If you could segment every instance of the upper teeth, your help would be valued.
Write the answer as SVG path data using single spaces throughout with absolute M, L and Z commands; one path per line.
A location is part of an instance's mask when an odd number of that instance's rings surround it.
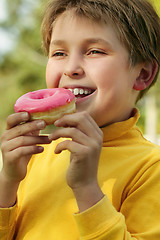
M 89 89 L 73 88 L 75 89 L 69 89 L 75 96 L 80 94 L 81 95 L 86 94 L 86 95 L 91 93 L 92 91 Z

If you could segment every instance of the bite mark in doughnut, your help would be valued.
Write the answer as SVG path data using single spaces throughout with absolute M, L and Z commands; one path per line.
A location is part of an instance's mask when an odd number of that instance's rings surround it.
M 14 106 L 15 113 L 16 112 L 27 112 L 30 114 L 31 120 L 41 119 L 45 120 L 45 121 L 47 125 L 52 124 L 58 119 L 65 114 L 69 114 L 75 112 L 75 97 L 73 93 L 70 90 L 62 88 L 53 88 L 49 89 L 43 89 L 27 93 L 20 97 L 16 102 Z

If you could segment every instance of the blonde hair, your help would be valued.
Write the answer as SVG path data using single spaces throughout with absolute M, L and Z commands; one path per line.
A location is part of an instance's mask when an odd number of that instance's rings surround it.
M 146 0 L 51 0 L 48 5 L 45 11 L 42 23 L 42 27 L 43 45 L 45 50 L 48 55 L 51 38 L 53 25 L 59 15 L 69 10 L 74 10 L 76 16 L 80 16 L 85 17 L 97 23 L 103 23 L 107 24 L 109 23 L 113 25 L 119 39 L 123 45 L 128 51 L 129 55 L 129 61 L 132 66 L 134 66 L 138 63 L 145 62 L 151 62 L 155 60 L 158 64 L 158 71 L 150 87 L 146 89 L 141 91 L 139 95 L 139 99 L 143 96 L 146 91 L 155 83 L 158 77 L 159 70 L 160 56 L 160 20 L 156 12 L 150 2 Z

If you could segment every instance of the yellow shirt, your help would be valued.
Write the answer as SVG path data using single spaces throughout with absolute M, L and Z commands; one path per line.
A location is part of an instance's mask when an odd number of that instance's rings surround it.
M 142 133 L 135 125 L 139 115 L 137 110 L 134 110 L 134 115 L 129 120 L 122 122 L 113 124 L 102 129 L 104 134 L 104 141 L 99 164 L 99 169 L 98 174 L 99 184 L 105 196 L 101 201 L 86 211 L 79 214 L 75 198 L 71 190 L 66 183 L 66 171 L 69 165 L 70 159 L 70 152 L 64 151 L 58 155 L 53 154 L 55 146 L 61 139 L 45 146 L 45 151 L 41 154 L 33 156 L 29 164 L 26 178 L 21 182 L 18 193 L 17 203 L 13 208 L 5 209 L 0 209 L 0 240 L 11 240 L 13 235 L 13 239 L 20 240 L 79 240 L 130 240 L 160 240 L 160 150 L 159 146 L 155 145 L 144 139 Z

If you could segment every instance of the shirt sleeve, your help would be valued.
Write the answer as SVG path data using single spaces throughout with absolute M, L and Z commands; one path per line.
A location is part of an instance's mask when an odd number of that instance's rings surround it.
M 154 240 L 160 240 L 160 163 L 156 163 L 145 171 L 142 175 L 137 181 L 128 192 L 128 194 L 121 204 L 121 208 L 119 212 L 115 209 L 106 196 L 100 201 L 95 205 L 89 209 L 81 213 L 75 214 L 74 216 L 80 235 L 80 240 Z
M 81 213 L 75 214 L 74 213 L 75 220 L 77 224 L 81 238 L 79 239 L 88 240 L 92 239 L 99 240 L 99 239 L 106 240 L 110 240 L 114 239 L 115 240 L 120 240 L 119 236 L 121 235 L 125 235 L 123 233 L 124 231 L 122 227 L 120 230 L 120 226 L 126 225 L 125 224 L 124 217 L 120 212 L 119 214 L 113 206 L 112 206 L 107 197 L 108 196 L 104 196 L 102 200 L 101 200 L 95 205 L 89 209 Z M 116 237 L 116 233 L 118 230 L 118 238 Z
M 14 234 L 16 221 L 17 213 L 17 204 L 12 207 L 10 208 L 0 208 L 0 239 L 3 240 L 10 240 L 12 239 Z

